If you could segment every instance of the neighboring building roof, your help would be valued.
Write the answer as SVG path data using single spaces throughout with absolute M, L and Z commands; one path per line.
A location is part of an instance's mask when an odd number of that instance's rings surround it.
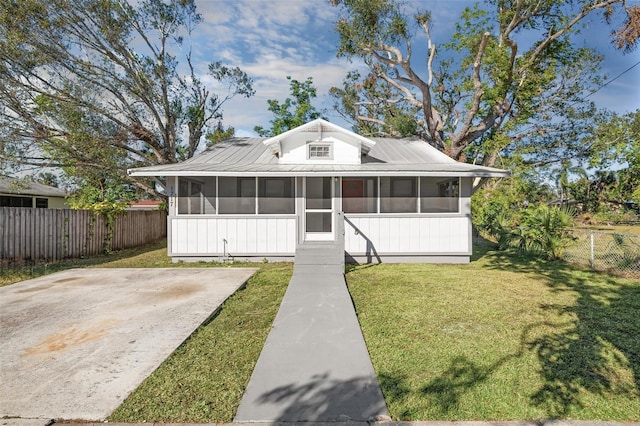
M 66 197 L 68 194 L 63 190 L 35 182 L 26 182 L 18 179 L 6 177 L 0 177 L 0 193 L 7 194 L 11 194 L 29 196 L 56 197 Z
M 271 138 L 234 138 L 218 143 L 201 154 L 181 163 L 161 165 L 132 169 L 128 172 L 134 176 L 284 176 L 303 176 L 307 175 L 322 176 L 410 175 L 433 176 L 501 177 L 510 175 L 510 171 L 457 162 L 422 140 L 414 139 L 366 138 L 321 119 L 318 119 Z M 290 163 L 278 160 L 281 153 L 280 142 L 297 134 L 307 134 L 318 133 L 321 139 L 324 132 L 338 135 L 352 141 L 359 143 L 361 155 L 359 164 L 341 164 L 335 161 L 322 164 L 315 162 Z

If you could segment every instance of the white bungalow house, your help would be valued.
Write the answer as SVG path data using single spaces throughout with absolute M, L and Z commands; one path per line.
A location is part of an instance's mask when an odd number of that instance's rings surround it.
M 213 260 L 230 256 L 237 259 L 260 260 L 292 259 L 298 247 L 317 242 L 342 244 L 348 261 L 364 262 L 468 262 L 472 251 L 472 232 L 470 202 L 473 180 L 482 177 L 506 177 L 509 171 L 456 162 L 424 141 L 386 138 L 366 138 L 324 120 L 318 119 L 271 138 L 233 138 L 215 145 L 201 154 L 181 163 L 132 169 L 128 172 L 134 176 L 165 176 L 167 181 L 168 207 L 168 254 L 175 260 Z

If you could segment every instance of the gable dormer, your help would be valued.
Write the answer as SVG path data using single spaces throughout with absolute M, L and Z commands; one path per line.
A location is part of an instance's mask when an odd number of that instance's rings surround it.
M 360 164 L 362 155 L 366 155 L 375 144 L 375 142 L 322 119 L 317 119 L 308 123 L 266 140 L 263 143 L 270 148 L 274 155 L 278 156 L 278 162 L 282 164 Z

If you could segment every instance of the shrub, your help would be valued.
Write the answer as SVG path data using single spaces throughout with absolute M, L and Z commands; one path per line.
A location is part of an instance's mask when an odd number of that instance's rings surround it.
M 528 209 L 523 212 L 522 219 L 522 226 L 524 229 L 521 238 L 525 239 L 519 245 L 522 250 L 532 253 L 539 254 L 549 259 L 559 259 L 562 257 L 564 250 L 573 237 L 568 229 L 572 222 L 573 210 L 566 208 L 550 207 L 546 205 L 541 205 L 533 209 Z
M 543 204 L 536 207 L 529 207 L 520 211 L 504 212 L 495 215 L 485 216 L 485 220 L 490 219 L 482 225 L 482 229 L 488 233 L 496 242 L 500 251 L 510 248 L 516 248 L 522 253 L 540 256 L 550 259 L 557 259 L 561 258 L 565 248 L 572 239 L 569 229 L 572 222 L 573 211 L 568 208 L 551 207 Z

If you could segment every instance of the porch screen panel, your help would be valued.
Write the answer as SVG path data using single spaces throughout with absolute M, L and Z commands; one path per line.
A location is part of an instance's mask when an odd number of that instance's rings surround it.
M 381 213 L 417 213 L 417 178 L 413 177 L 380 177 L 380 209 Z
M 307 177 L 306 209 L 332 209 L 331 190 L 332 178 L 314 177 Z
M 178 214 L 215 214 L 216 210 L 215 191 L 215 177 L 207 177 L 195 179 L 179 177 L 178 182 Z
M 459 212 L 459 178 L 448 178 L 448 179 L 428 177 L 422 177 L 420 183 L 421 209 L 421 213 L 454 213 Z
M 294 178 L 258 178 L 258 214 L 295 214 L 295 203 Z
M 256 179 L 254 178 L 219 177 L 218 190 L 219 214 L 256 214 Z
M 365 177 L 363 178 L 343 178 L 342 183 L 342 210 L 346 213 L 377 213 L 377 209 L 378 183 L 376 177 Z
M 331 232 L 332 228 L 332 212 L 315 212 L 309 213 L 309 211 L 306 215 L 306 232 L 313 232 L 326 233 Z
M 188 180 L 184 178 L 178 178 L 178 214 L 189 214 L 189 189 L 190 185 Z
M 189 213 L 194 214 L 201 214 L 203 210 L 202 201 L 203 203 L 202 183 L 198 182 L 190 182 L 189 201 Z
M 204 204 L 203 209 L 204 214 L 216 214 L 216 177 L 207 177 L 203 179 L 203 194 L 204 198 L 203 203 Z

